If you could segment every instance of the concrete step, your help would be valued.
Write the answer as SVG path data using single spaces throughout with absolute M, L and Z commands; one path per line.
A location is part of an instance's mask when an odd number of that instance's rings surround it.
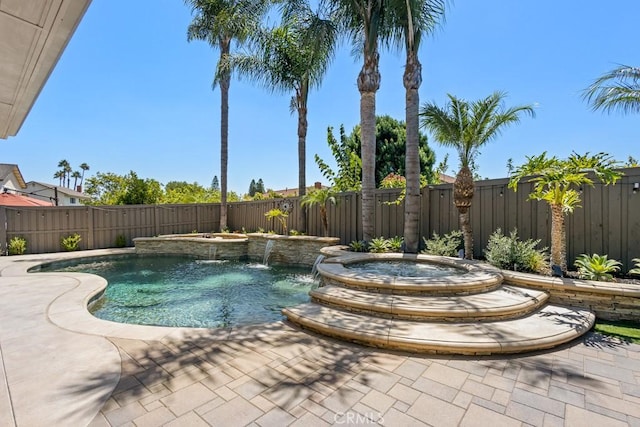
M 482 293 L 466 295 L 436 296 L 397 295 L 385 293 L 376 293 L 338 286 L 325 286 L 309 292 L 314 301 L 323 304 L 358 313 L 393 318 L 412 320 L 467 321 L 486 321 L 519 317 L 523 316 L 541 307 L 548 299 L 549 295 L 543 291 L 526 289 L 514 286 L 502 286 L 495 290 Z
M 488 322 L 458 322 L 454 323 L 424 322 L 383 318 L 350 312 L 314 303 L 309 303 L 282 310 L 289 321 L 302 327 L 322 334 L 367 345 L 397 350 L 432 353 L 482 355 L 487 354 L 516 353 L 551 348 L 579 337 L 591 328 L 595 320 L 595 315 L 588 310 L 549 305 L 533 313 L 521 318 Z

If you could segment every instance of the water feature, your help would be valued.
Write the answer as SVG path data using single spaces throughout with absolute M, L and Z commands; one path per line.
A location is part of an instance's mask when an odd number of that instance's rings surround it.
M 270 239 L 266 242 L 264 254 L 263 259 L 263 263 L 264 265 L 268 265 L 268 261 L 274 246 L 275 242 L 275 241 Z
M 314 262 L 314 263 L 311 270 L 311 274 L 313 278 L 317 278 L 319 274 L 318 271 L 318 265 L 323 262 L 326 257 L 323 255 L 319 255 Z
M 210 246 L 209 247 L 209 252 L 208 259 L 211 260 L 215 260 L 217 255 L 217 246 L 213 245 L 212 245 Z
M 192 327 L 222 327 L 260 323 L 280 320 L 282 308 L 310 301 L 308 294 L 315 282 L 309 272 L 309 268 L 298 268 L 271 266 L 248 262 L 213 260 L 195 260 L 190 258 L 167 256 L 133 256 L 107 259 L 97 258 L 57 263 L 41 268 L 40 271 L 68 271 L 92 273 L 104 277 L 109 283 L 102 297 L 92 303 L 88 309 L 98 318 L 124 323 L 151 325 Z

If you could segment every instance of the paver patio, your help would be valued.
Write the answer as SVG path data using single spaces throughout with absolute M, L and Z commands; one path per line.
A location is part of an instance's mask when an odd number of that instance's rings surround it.
M 93 319 L 88 313 L 78 315 L 79 295 L 88 293 L 75 277 L 55 278 L 43 275 L 18 276 L 4 256 L 0 264 L 0 426 L 71 425 L 113 426 L 120 425 L 153 426 L 246 426 L 382 425 L 391 426 L 563 425 L 574 426 L 640 425 L 640 346 L 592 333 L 552 351 L 504 357 L 473 357 L 418 355 L 383 351 L 320 337 L 280 322 L 222 330 L 151 328 L 122 327 Z

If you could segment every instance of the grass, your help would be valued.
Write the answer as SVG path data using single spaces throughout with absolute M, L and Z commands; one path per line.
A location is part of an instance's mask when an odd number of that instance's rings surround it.
M 601 320 L 597 320 L 594 329 L 597 332 L 604 334 L 618 337 L 627 340 L 631 342 L 640 343 L 640 323 L 635 322 L 621 321 L 614 322 Z

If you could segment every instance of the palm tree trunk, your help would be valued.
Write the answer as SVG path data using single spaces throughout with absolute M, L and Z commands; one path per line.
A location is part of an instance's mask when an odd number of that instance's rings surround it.
M 567 272 L 566 249 L 566 238 L 565 215 L 562 209 L 562 205 L 550 204 L 552 217 L 551 228 L 551 264 L 560 266 L 563 272 Z
M 462 166 L 456 177 L 454 184 L 454 203 L 459 212 L 460 227 L 463 234 L 465 257 L 467 259 L 473 259 L 473 239 L 472 228 L 470 222 L 470 214 L 469 209 L 471 205 L 474 192 L 474 183 L 472 173 L 468 166 Z
M 324 237 L 328 237 L 329 233 L 328 232 L 328 226 L 327 211 L 326 206 L 322 205 L 320 205 L 320 214 L 323 227 Z
M 404 204 L 404 232 L 405 252 L 412 253 L 417 253 L 419 244 L 420 200 L 420 174 L 419 151 L 419 120 L 418 116 L 419 102 L 419 95 L 418 90 L 421 84 L 421 65 L 415 52 L 408 50 L 403 81 L 406 92 L 406 149 L 405 162 L 406 194 Z
M 228 118 L 229 105 L 228 105 L 230 81 L 230 72 L 225 71 L 219 82 L 221 93 L 221 127 L 220 158 L 221 166 L 220 164 L 221 179 L 220 177 L 221 193 L 220 222 L 220 230 L 223 231 L 227 228 L 227 195 L 228 139 Z M 220 53 L 222 58 L 229 55 L 230 49 L 230 39 L 225 39 L 220 41 Z
M 308 124 L 307 119 L 306 92 L 306 84 L 297 92 L 298 118 L 298 150 L 299 180 L 298 196 L 300 200 L 305 196 L 306 192 L 306 139 Z M 306 233 L 306 207 L 300 206 L 298 213 L 298 231 Z
M 376 49 L 370 53 L 365 55 L 365 61 L 358 78 L 358 88 L 361 94 L 360 109 L 362 176 L 362 216 L 363 240 L 370 241 L 374 236 L 374 225 L 375 203 L 374 195 L 375 185 L 375 157 L 376 153 L 375 118 L 375 96 L 380 84 L 380 75 L 378 69 L 379 56 Z

